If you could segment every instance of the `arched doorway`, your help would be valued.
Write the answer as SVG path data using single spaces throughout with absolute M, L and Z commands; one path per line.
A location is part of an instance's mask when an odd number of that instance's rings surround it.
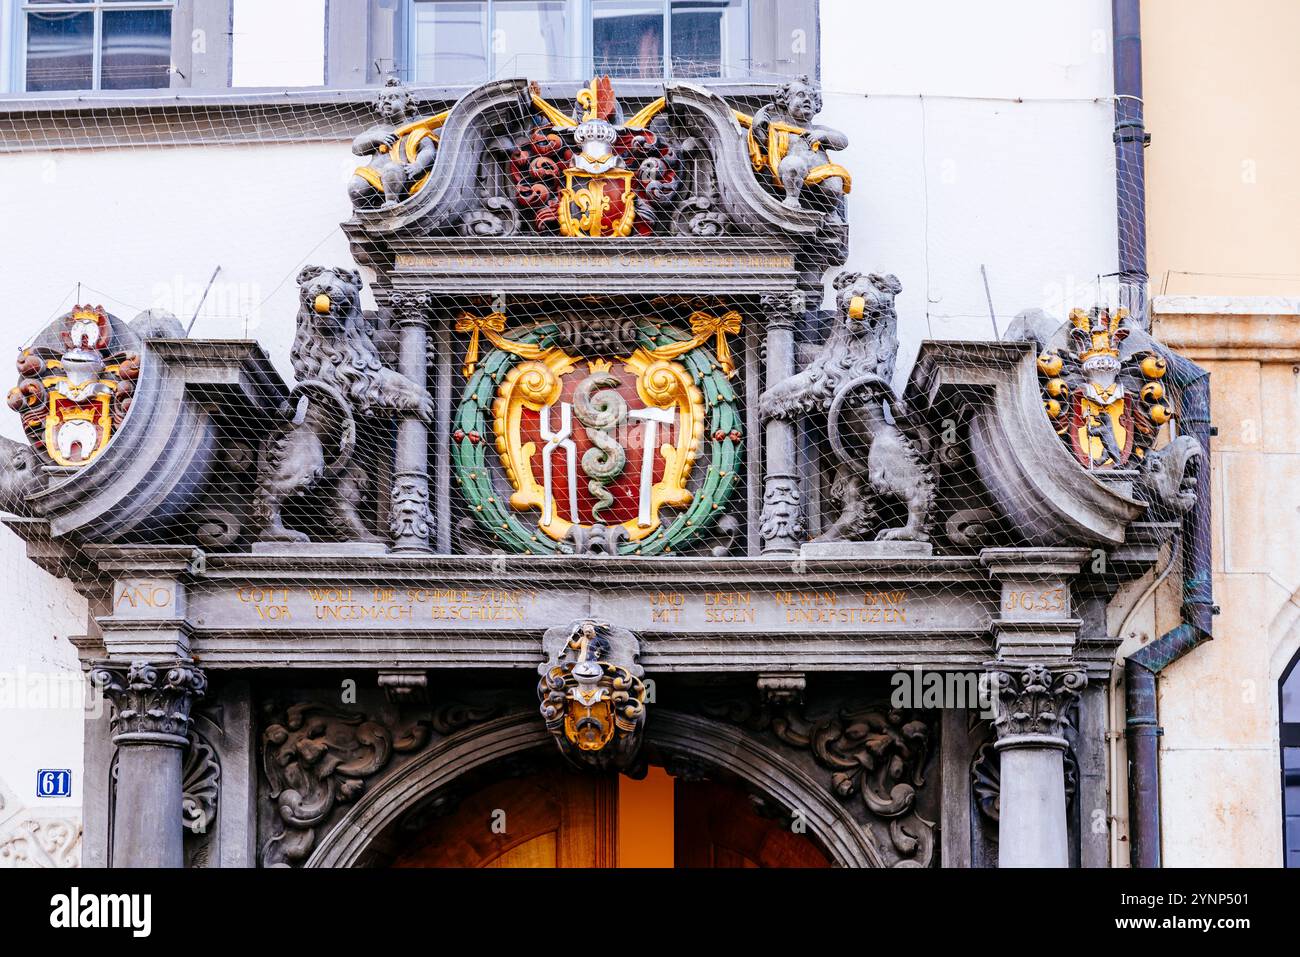
M 392 859 L 372 862 L 399 867 L 605 867 L 653 864 L 680 867 L 828 867 L 831 861 L 807 835 L 793 832 L 780 818 L 764 816 L 746 788 L 729 781 L 688 781 L 669 778 L 662 768 L 652 767 L 646 781 L 573 771 L 552 758 L 532 773 L 493 780 L 457 801 L 455 810 L 392 842 Z M 646 845 L 658 845 L 657 853 L 645 854 Z
M 532 714 L 511 714 L 449 736 L 373 786 L 320 839 L 306 867 L 388 866 L 399 862 L 409 866 L 515 866 L 552 860 L 617 863 L 617 812 L 617 782 L 628 779 L 573 771 L 563 764 L 551 739 Z M 686 778 L 713 786 L 688 789 L 680 804 L 673 780 L 672 815 L 686 834 L 706 835 L 705 851 L 681 853 L 682 866 L 886 866 L 872 838 L 825 785 L 779 751 L 726 723 L 687 714 L 659 710 L 647 731 L 648 754 L 690 769 Z M 509 807 L 505 840 L 492 838 L 486 822 L 512 792 L 522 799 L 513 803 L 518 829 L 510 825 Z M 446 860 L 432 848 L 467 844 Z M 788 830 L 794 842 L 775 835 L 778 830 Z M 464 838 L 463 826 L 476 832 L 472 840 Z M 797 808 L 800 826 L 789 826 Z M 567 820 L 560 806 L 573 804 Z

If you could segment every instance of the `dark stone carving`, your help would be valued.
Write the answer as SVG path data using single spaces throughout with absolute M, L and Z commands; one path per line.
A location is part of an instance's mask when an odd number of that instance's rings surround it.
M 805 369 L 763 394 L 760 410 L 764 419 L 793 419 L 803 415 L 825 414 L 828 438 L 838 462 L 832 492 L 843 508 L 835 522 L 818 539 L 822 541 L 864 540 L 874 531 L 876 539 L 928 541 L 935 496 L 935 478 L 916 441 L 897 424 L 903 410 L 891 387 L 897 350 L 895 297 L 902 287 L 895 276 L 844 272 L 835 279 L 838 309 L 831 335 Z M 908 508 L 905 526 L 878 530 L 877 498 L 885 496 L 899 500 Z M 894 422 L 885 416 L 886 404 L 894 412 Z
M 26 515 L 29 511 L 25 497 L 41 487 L 40 460 L 30 445 L 0 436 L 0 511 Z
M 210 830 L 215 820 L 220 788 L 220 766 L 215 749 L 209 741 L 197 731 L 192 731 L 182 770 L 182 820 L 184 827 L 193 835 L 204 835 Z
M 242 533 L 243 525 L 239 516 L 230 510 L 212 506 L 206 506 L 195 512 L 195 536 L 198 544 L 205 548 L 214 549 L 226 548 L 236 543 Z
M 307 541 L 308 534 L 285 526 L 281 509 L 288 499 L 313 493 L 326 515 L 321 527 L 340 540 L 383 541 L 365 525 L 357 509 L 366 485 L 374 476 L 354 456 L 360 428 L 368 415 L 383 413 L 413 413 L 428 422 L 433 416 L 433 401 L 426 391 L 401 374 L 383 366 L 373 339 L 373 330 L 360 305 L 361 276 L 357 271 L 308 266 L 299 273 L 301 307 L 291 357 L 299 382 L 291 394 L 285 420 L 263 448 L 259 466 L 255 512 L 262 541 Z
M 757 174 L 771 176 L 784 195 L 783 203 L 787 208 L 798 209 L 812 206 L 840 217 L 844 195 L 849 192 L 851 183 L 847 170 L 829 159 L 826 150 L 845 150 L 849 144 L 847 135 L 833 128 L 811 125 L 823 106 L 820 88 L 805 76 L 787 82 L 778 88 L 771 103 L 758 111 L 753 117 L 750 135 L 751 157 Z
M 981 547 L 991 541 L 996 530 L 997 512 L 990 508 L 969 508 L 953 511 L 945 522 L 945 533 L 950 543 L 955 547 L 972 549 Z
M 802 496 L 794 480 L 769 481 L 764 491 L 759 532 L 766 551 L 775 544 L 779 546 L 789 545 L 791 551 L 802 538 L 806 528 L 803 515 Z
M 994 695 L 996 714 L 993 723 L 999 739 L 1025 735 L 1062 737 L 1069 722 L 1069 713 L 1087 682 L 1086 674 L 1075 667 L 1054 671 L 1041 664 L 1029 664 L 1012 668 L 1006 663 L 999 662 L 992 665 L 986 675 Z
M 281 716 L 267 727 L 262 736 L 263 767 L 276 819 L 284 827 L 264 843 L 261 853 L 264 867 L 290 867 L 301 863 L 312 853 L 319 827 L 328 822 L 338 806 L 352 802 L 364 792 L 367 780 L 385 769 L 396 755 L 415 753 L 430 741 L 430 731 L 444 736 L 495 714 L 498 706 L 451 702 L 441 705 L 426 716 L 398 721 L 387 717 L 375 718 L 310 701 L 289 706 Z
M 349 803 L 363 792 L 366 778 L 385 768 L 394 753 L 415 751 L 426 743 L 429 728 L 420 721 L 396 728 L 358 714 L 346 712 L 313 702 L 289 706 L 283 722 L 270 725 L 263 734 L 263 767 L 270 786 L 270 795 L 285 829 L 268 840 L 262 849 L 263 865 L 275 867 L 300 863 L 311 851 L 316 835 L 315 826 L 327 819 L 337 803 Z
M 704 701 L 699 706 L 704 715 L 737 724 L 754 732 L 771 731 L 781 742 L 811 752 L 818 765 L 831 771 L 830 790 L 840 798 L 858 797 L 869 819 L 881 823 L 898 857 L 893 867 L 927 867 L 933 862 L 934 824 L 916 812 L 916 801 L 925 783 L 924 771 L 929 755 L 931 729 L 924 719 L 886 707 L 852 704 L 812 717 L 810 709 L 788 706 L 772 709 L 744 698 Z
M 1197 484 L 1203 461 L 1203 451 L 1198 440 L 1190 434 L 1176 436 L 1167 446 L 1147 451 L 1139 468 L 1139 486 L 1149 502 L 1153 517 L 1160 519 L 1176 519 L 1187 513 L 1195 505 Z
M 580 766 L 602 769 L 634 770 L 638 758 L 646 712 L 642 667 L 637 662 L 640 650 L 639 640 L 630 631 L 602 622 L 586 620 L 548 630 L 542 640 L 547 659 L 540 665 L 538 690 L 544 722 L 567 759 Z
M 90 679 L 108 698 L 113 708 L 111 721 L 114 743 L 157 740 L 183 746 L 188 743 L 191 721 L 190 714 L 193 703 L 204 696 L 208 682 L 203 671 L 191 662 L 155 663 L 141 660 L 132 662 L 124 672 L 120 665 L 103 664 L 92 668 Z
M 421 474 L 400 474 L 395 477 L 391 491 L 390 512 L 390 531 L 395 541 L 414 539 L 428 542 L 431 526 L 431 518 L 427 475 Z
M 566 533 L 565 540 L 571 543 L 574 555 L 605 556 L 617 556 L 619 545 L 627 539 L 627 529 L 620 524 L 610 526 L 603 523 L 597 523 L 590 526 L 572 525 Z
M 981 814 L 996 823 L 1000 817 L 1000 752 L 990 740 L 977 749 L 971 768 L 972 788 L 976 804 Z M 1073 800 L 1078 790 L 1078 764 L 1072 748 L 1067 748 L 1063 755 L 1063 765 L 1067 805 Z
M 678 234 L 709 238 L 720 236 L 726 232 L 728 221 L 726 214 L 718 208 L 711 198 L 697 195 L 684 200 L 679 206 L 673 216 L 675 230 Z
M 418 190 L 434 164 L 437 153 L 436 122 L 410 123 L 415 114 L 410 92 L 395 78 L 390 78 L 377 95 L 374 109 L 381 122 L 358 136 L 351 145 L 353 153 L 368 160 L 367 164 L 357 170 L 348 185 L 348 192 L 354 206 L 365 208 L 392 208 Z
M 480 206 L 466 213 L 462 221 L 462 231 L 466 236 L 497 237 L 512 236 L 518 232 L 521 222 L 521 217 L 518 209 L 512 201 L 503 197 L 490 196 L 483 199 Z

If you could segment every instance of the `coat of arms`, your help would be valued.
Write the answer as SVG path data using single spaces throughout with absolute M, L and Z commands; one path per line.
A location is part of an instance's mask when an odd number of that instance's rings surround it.
M 9 392 L 8 405 L 20 414 L 31 445 L 50 464 L 72 468 L 84 466 L 103 451 L 128 410 L 141 365 L 135 353 L 113 349 L 114 332 L 108 315 L 101 306 L 77 306 L 62 319 L 59 347 L 38 344 L 21 352 L 18 359 L 19 384 Z
M 1037 363 L 1044 390 L 1044 409 L 1078 461 L 1088 468 L 1133 468 L 1146 455 L 1163 424 L 1174 418 L 1162 380 L 1166 373 L 1165 360 L 1150 352 L 1121 350 L 1128 333 L 1125 309 L 1111 311 L 1097 307 L 1089 311 L 1078 309 L 1071 311 L 1069 336 L 1075 350 L 1043 353 Z
M 504 315 L 463 316 L 456 328 L 471 335 L 465 370 L 469 378 L 452 437 L 457 481 L 482 530 L 509 550 L 530 553 L 601 551 L 622 554 L 656 554 L 674 551 L 715 523 L 737 482 L 742 453 L 741 419 L 728 377 L 733 370 L 725 339 L 740 329 L 740 315 L 695 313 L 689 319 L 690 333 L 664 325 L 634 325 L 633 340 L 623 354 L 590 354 L 560 335 L 559 325 L 547 322 L 515 337 L 506 337 Z M 478 338 L 486 336 L 495 349 L 479 362 Z

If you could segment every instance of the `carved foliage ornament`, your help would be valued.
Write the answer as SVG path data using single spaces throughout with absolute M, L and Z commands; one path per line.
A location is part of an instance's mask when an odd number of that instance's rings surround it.
M 1075 669 L 1054 671 L 1041 664 L 1031 664 L 1011 669 L 999 662 L 985 676 L 993 693 L 996 713 L 994 725 L 999 739 L 1028 735 L 1038 735 L 1061 738 L 1068 723 L 1070 711 L 1087 682 L 1086 673 Z
M 19 383 L 8 395 L 8 405 L 20 414 L 29 442 L 47 464 L 77 468 L 86 465 L 102 452 L 126 416 L 141 368 L 138 353 L 127 350 L 118 339 L 108 315 L 101 306 L 77 305 L 59 321 L 61 348 L 40 345 L 21 351 L 17 363 Z
M 831 771 L 831 789 L 840 799 L 858 798 L 870 818 L 881 821 L 897 856 L 894 867 L 928 867 L 933 859 L 934 824 L 916 812 L 917 797 L 925 784 L 924 773 L 929 754 L 931 727 L 919 716 L 884 707 L 849 705 L 824 715 L 791 706 L 780 709 L 754 708 L 747 700 L 703 703 L 701 710 L 708 716 L 737 723 L 755 731 L 770 731 L 783 742 L 810 751 L 819 765 Z
M 738 482 L 743 455 L 743 421 L 728 373 L 734 368 L 725 338 L 739 330 L 740 316 L 730 311 L 719 316 L 697 312 L 690 317 L 691 335 L 667 325 L 636 324 L 632 349 L 624 355 L 584 356 L 566 340 L 567 321 L 546 323 L 520 334 L 506 335 L 504 315 L 462 316 L 457 330 L 471 335 L 464 368 L 471 373 L 453 423 L 452 458 L 456 481 L 472 514 L 493 543 L 515 553 L 575 553 L 598 541 L 619 554 L 653 555 L 675 551 L 705 533 L 721 518 Z M 491 341 L 495 351 L 479 362 L 478 337 Z
M 579 766 L 627 770 L 633 766 L 638 755 L 646 713 L 646 691 L 638 659 L 640 643 L 630 631 L 602 622 L 586 620 L 547 630 L 543 640 L 547 660 L 539 666 L 540 679 L 538 687 L 542 717 L 564 755 Z
M 191 662 L 157 664 L 144 661 L 131 662 L 125 674 L 116 666 L 100 665 L 91 670 L 90 680 L 100 688 L 113 705 L 112 726 L 115 742 L 120 743 L 134 739 L 164 740 L 182 747 L 187 743 L 191 724 L 190 712 L 194 702 L 205 695 L 207 684 L 205 673 Z
M 449 703 L 440 707 L 427 717 L 399 722 L 343 710 L 315 702 L 293 704 L 262 733 L 263 766 L 274 811 L 283 828 L 262 846 L 263 866 L 288 867 L 304 862 L 314 846 L 318 827 L 328 821 L 338 806 L 350 803 L 364 792 L 367 780 L 387 767 L 394 755 L 413 753 L 430 741 L 430 730 L 444 735 L 494 715 L 496 707 Z

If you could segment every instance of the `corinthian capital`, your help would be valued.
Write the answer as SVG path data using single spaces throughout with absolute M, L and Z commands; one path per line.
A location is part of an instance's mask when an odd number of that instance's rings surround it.
M 389 298 L 389 306 L 394 322 L 399 325 L 418 325 L 427 326 L 431 321 L 434 302 L 432 294 L 425 292 L 393 292 Z
M 1004 661 L 990 664 L 988 676 L 995 706 L 994 725 L 1000 742 L 1010 738 L 1029 736 L 1061 738 L 1068 723 L 1068 715 L 1087 681 L 1086 674 L 1079 668 L 1072 666 L 1053 670 L 1042 664 L 1018 665 L 1010 669 Z
M 158 663 L 134 661 L 124 670 L 120 665 L 106 664 L 97 666 L 91 671 L 90 680 L 100 688 L 113 706 L 112 726 L 114 742 L 118 744 L 145 743 L 186 746 L 190 725 L 190 713 L 193 702 L 205 694 L 207 682 L 204 672 L 190 661 Z

